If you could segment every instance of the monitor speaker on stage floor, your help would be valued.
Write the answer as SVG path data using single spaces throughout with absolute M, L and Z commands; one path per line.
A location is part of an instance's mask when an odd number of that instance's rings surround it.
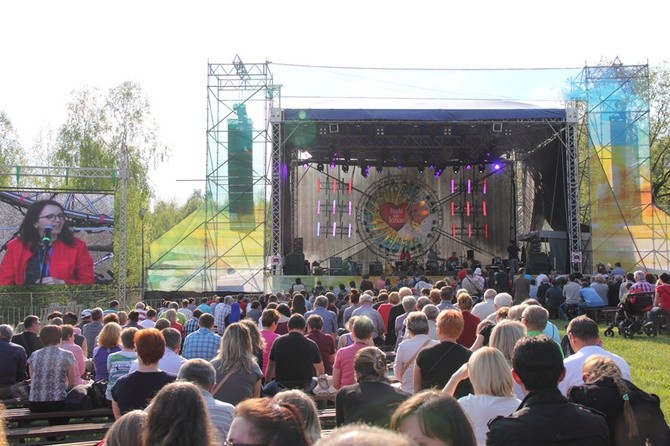
M 369 265 L 369 274 L 373 276 L 381 276 L 383 272 L 383 267 L 381 263 L 382 262 L 371 262 Z
M 292 244 L 292 252 L 296 254 L 301 254 L 304 252 L 303 249 L 303 238 L 294 238 Z
M 474 250 L 467 250 L 466 254 L 467 260 L 474 260 Z

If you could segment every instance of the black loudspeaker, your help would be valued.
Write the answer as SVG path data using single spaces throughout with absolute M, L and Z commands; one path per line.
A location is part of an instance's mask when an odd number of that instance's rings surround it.
M 383 272 L 383 267 L 381 263 L 382 262 L 371 262 L 369 265 L 369 274 L 373 276 L 381 276 Z
M 292 252 L 295 254 L 301 254 L 304 252 L 303 249 L 303 238 L 294 238 L 292 244 Z
M 474 250 L 467 250 L 466 254 L 467 260 L 474 260 Z
M 331 257 L 330 260 L 329 267 L 332 269 L 341 269 L 342 267 L 342 258 L 340 257 Z
M 297 254 L 293 253 L 285 256 L 284 273 L 286 275 L 301 275 L 305 274 L 305 258 L 304 254 Z

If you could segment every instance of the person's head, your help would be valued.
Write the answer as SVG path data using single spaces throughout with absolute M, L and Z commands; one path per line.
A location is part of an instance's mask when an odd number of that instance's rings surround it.
M 392 291 L 389 295 L 388 299 L 389 303 L 393 305 L 398 305 L 396 304 L 400 303 L 400 297 L 398 292 L 396 291 Z
M 261 319 L 261 324 L 264 329 L 270 329 L 273 325 L 277 326 L 276 325 L 280 317 L 280 313 L 275 309 L 266 309 L 262 312 Z
M 360 341 L 364 341 L 372 338 L 374 330 L 374 325 L 371 319 L 364 315 L 362 315 L 357 317 L 352 326 L 352 332 L 355 338 Z
M 157 320 L 154 327 L 155 328 L 159 330 L 162 330 L 166 328 L 170 328 L 170 322 L 166 319 L 162 318 L 158 320 Z
M 61 318 L 62 320 L 63 313 L 59 311 L 55 311 L 48 314 L 47 319 L 49 322 L 53 320 L 55 318 Z
M 659 275 L 659 280 L 663 282 L 665 284 L 670 284 L 670 274 L 664 272 Z
M 75 313 L 73 312 L 66 312 L 63 316 L 63 323 L 65 324 L 72 325 L 76 325 L 78 319 Z
M 457 298 L 458 306 L 461 311 L 469 311 L 471 310 L 473 305 L 472 298 L 466 293 L 460 293 Z
M 50 324 L 53 325 L 62 325 L 63 323 L 63 321 L 61 317 L 54 317 L 50 320 Z
M 410 397 L 398 406 L 391 417 L 390 429 L 403 433 L 420 444 L 430 444 L 448 446 L 476 446 L 476 439 L 471 424 L 457 400 L 436 390 L 424 390 Z
M 638 270 L 634 272 L 634 278 L 635 282 L 639 282 L 647 280 L 646 279 L 646 275 L 644 271 Z
M 23 323 L 24 327 L 24 331 L 29 331 L 34 333 L 38 333 L 39 332 L 41 327 L 41 323 L 39 317 L 34 315 L 30 315 L 25 317 Z
M 498 293 L 494 298 L 494 305 L 496 309 L 504 307 L 511 307 L 513 304 L 513 300 L 512 296 L 508 293 Z
M 53 346 L 61 344 L 62 335 L 62 331 L 60 326 L 52 325 L 47 325 L 42 327 L 39 333 L 40 340 L 44 346 Z
M 485 300 L 493 301 L 497 294 L 496 290 L 491 288 L 489 288 L 484 292 L 483 297 Z
M 563 363 L 563 357 L 559 346 L 550 338 L 545 335 L 531 337 L 524 337 L 518 341 L 514 348 L 512 357 L 513 375 L 516 381 L 524 387 L 527 392 L 545 389 L 556 389 L 560 380 L 564 377 L 565 371 Z
M 305 427 L 307 438 L 313 445 L 321 436 L 321 429 L 320 422 L 316 405 L 312 397 L 300 390 L 293 389 L 281 392 L 277 394 L 272 398 L 272 402 L 279 404 L 284 403 L 294 405 L 302 417 Z
M 522 338 L 526 335 L 526 328 L 521 322 L 509 320 L 502 320 L 495 325 L 490 335 L 489 345 L 499 350 L 507 360 L 508 365 L 512 365 L 513 350 L 518 340 Z
M 172 309 L 168 309 L 165 313 L 165 318 L 172 324 L 178 322 L 177 316 L 177 312 L 176 310 L 171 308 Z
M 507 361 L 503 354 L 497 348 L 484 346 L 474 352 L 469 359 L 468 364 L 469 377 L 476 395 L 488 395 L 501 397 L 514 396 L 513 387 L 514 381 Z
M 439 308 L 436 305 L 430 304 L 427 305 L 422 308 L 423 313 L 427 316 L 428 321 L 436 321 L 437 317 L 440 312 Z
M 145 303 L 140 301 L 141 302 L 137 302 L 135 306 L 135 309 L 140 310 L 144 310 L 146 306 L 145 307 Z
M 354 369 L 358 382 L 369 381 L 379 382 L 386 381 L 387 375 L 386 356 L 378 347 L 364 347 L 356 353 L 354 360 Z
M 194 358 L 183 363 L 179 370 L 177 377 L 177 381 L 183 381 L 190 382 L 205 390 L 209 391 L 213 389 L 216 383 L 216 371 L 213 365 L 209 362 L 200 358 Z
M 91 321 L 92 311 L 93 310 L 87 309 L 83 309 L 80 315 L 81 320 L 84 321 L 89 322 Z
M 501 307 L 496 310 L 496 320 L 497 322 L 508 319 L 509 307 Z
M 315 298 L 314 305 L 316 307 L 327 308 L 329 304 L 328 298 L 324 295 L 320 295 Z
M 143 439 L 143 444 L 164 446 L 173 445 L 186 445 L 195 444 L 209 446 L 215 444 L 215 438 L 212 424 L 209 420 L 207 406 L 197 386 L 189 382 L 177 381 L 164 386 L 155 396 L 147 412 L 147 419 Z
M 1 326 L 0 324 L 0 339 L 3 339 L 10 340 L 14 333 L 12 326 L 6 324 L 2 324 Z
M 208 313 L 202 313 L 198 319 L 198 326 L 202 328 L 212 329 L 213 328 L 215 323 L 214 316 Z
M 146 318 L 152 320 L 153 320 L 157 317 L 157 313 L 155 309 L 151 308 L 152 309 L 147 310 L 146 314 Z
M 411 288 L 407 287 L 400 287 L 398 291 L 400 301 L 402 301 L 403 298 L 407 296 L 411 296 L 413 294 Z
M 134 338 L 135 347 L 138 357 L 142 364 L 147 365 L 152 365 L 157 364 L 164 354 L 166 346 L 165 339 L 162 333 L 158 329 L 151 328 L 136 331 Z
M 429 329 L 428 320 L 427 316 L 421 311 L 414 311 L 409 313 L 406 319 L 406 326 L 410 333 L 414 335 L 428 334 Z
M 513 305 L 513 306 L 509 308 L 507 318 L 510 320 L 521 321 L 524 309 L 526 308 L 526 306 L 522 304 L 517 304 L 519 305 Z
M 454 295 L 454 290 L 451 286 L 447 285 L 440 289 L 440 293 L 441 299 L 442 301 L 451 303 L 453 301 Z
M 120 320 L 119 316 L 115 313 L 109 313 L 109 314 L 103 316 L 102 323 L 104 324 L 115 323 L 119 324 Z
M 228 326 L 224 332 L 220 342 L 220 348 L 217 356 L 220 360 L 223 371 L 237 370 L 244 370 L 250 373 L 253 360 L 253 349 L 251 336 L 248 328 L 244 324 L 238 323 L 233 323 Z
M 366 292 L 361 295 L 359 301 L 361 305 L 364 305 L 371 306 L 373 301 L 373 296 L 369 294 Z
M 600 339 L 599 330 L 597 324 L 591 319 L 586 316 L 579 316 L 572 319 L 568 325 L 567 330 L 568 339 L 574 351 L 577 351 L 585 346 L 596 345 L 599 343 Z
M 176 352 L 180 349 L 182 339 L 181 334 L 178 330 L 173 328 L 168 327 L 161 330 L 161 332 L 165 340 L 166 347 Z
M 176 302 L 172 301 L 168 303 L 168 309 L 174 309 L 176 312 L 179 308 L 179 304 Z M 231 300 L 232 302 L 232 298 L 231 296 Z M 229 295 L 228 297 L 230 297 Z
M 363 446 L 417 446 L 417 443 L 404 434 L 379 427 L 360 423 L 352 423 L 337 428 L 331 434 L 320 439 L 314 446 L 348 446 L 352 445 Z
M 127 350 L 133 350 L 135 345 L 134 344 L 134 339 L 135 333 L 139 330 L 134 327 L 130 327 L 122 330 L 120 337 L 121 343 L 123 348 Z
M 306 325 L 305 317 L 301 314 L 297 313 L 290 316 L 288 323 L 288 329 L 298 331 L 304 332 Z
M 411 296 L 406 296 L 402 298 L 402 304 L 403 310 L 407 313 L 414 311 L 416 307 L 417 301 L 415 297 L 410 295 Z
M 51 239 L 55 240 L 56 238 L 69 245 L 74 244 L 74 236 L 67 224 L 65 217 L 65 213 L 61 204 L 53 200 L 37 200 L 27 210 L 23 220 L 19 228 L 19 233 L 22 240 L 33 249 L 38 248 L 46 232 L 47 228 L 51 228 Z
M 308 316 L 307 323 L 310 331 L 316 330 L 319 331 L 323 328 L 323 320 L 321 316 L 315 314 Z
M 119 305 L 119 301 L 117 300 L 113 300 L 109 302 L 109 308 L 112 309 L 118 309 Z
M 436 323 L 438 336 L 441 339 L 448 339 L 455 340 L 462 334 L 464 327 L 464 320 L 460 311 L 451 309 L 448 309 L 443 311 L 438 315 Z
M 540 331 L 544 330 L 548 322 L 549 314 L 547 310 L 541 306 L 537 305 L 527 305 L 523 311 L 522 314 L 521 322 L 525 324 L 528 331 Z
M 615 384 L 624 403 L 623 408 L 624 420 L 628 428 L 628 438 L 631 439 L 638 436 L 638 432 L 637 421 L 628 397 L 629 389 L 622 376 L 621 370 L 615 362 L 609 357 L 602 355 L 591 355 L 585 361 L 582 367 L 582 378 L 585 383 L 590 383 L 604 378 L 608 378 Z
M 291 310 L 289 306 L 285 303 L 284 304 L 283 302 L 278 305 L 276 309 L 280 314 L 281 315 L 287 317 L 285 318 L 290 318 L 291 316 Z
M 293 295 L 292 301 L 291 310 L 294 313 L 299 312 L 297 313 L 304 314 L 306 311 L 306 307 L 305 300 L 304 296 L 301 293 L 297 292 Z
M 103 327 L 98 336 L 98 346 L 109 349 L 119 346 L 120 342 L 120 338 L 122 330 L 121 326 L 116 323 L 112 322 L 103 326 Z
M 262 444 L 268 446 L 281 446 L 285 445 L 300 446 L 306 446 L 310 444 L 305 435 L 305 426 L 298 410 L 294 405 L 285 403 L 274 403 L 270 398 L 252 398 L 240 402 L 235 408 L 235 416 L 229 430 L 227 439 L 229 443 L 238 444 Z
M 104 443 L 107 446 L 142 446 L 142 435 L 145 430 L 146 426 L 147 413 L 142 410 L 133 410 L 125 414 L 115 421 L 106 433 Z
M 252 349 L 257 350 L 262 350 L 265 346 L 265 342 L 256 323 L 249 319 L 242 319 L 239 323 L 246 327 L 248 330 L 252 345 Z

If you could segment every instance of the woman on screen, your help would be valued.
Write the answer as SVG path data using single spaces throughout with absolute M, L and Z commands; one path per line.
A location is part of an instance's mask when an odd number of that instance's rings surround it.
M 63 209 L 58 202 L 51 200 L 41 200 L 35 202 L 29 207 L 19 228 L 19 236 L 8 243 L 6 253 L 0 264 L 0 285 L 44 284 L 48 285 L 69 284 L 94 284 L 93 260 L 84 241 L 77 239 L 67 225 Z

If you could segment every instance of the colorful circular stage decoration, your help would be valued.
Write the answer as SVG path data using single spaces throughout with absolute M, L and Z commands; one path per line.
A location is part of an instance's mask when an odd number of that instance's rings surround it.
M 377 182 L 366 190 L 358 206 L 358 231 L 368 248 L 377 254 L 386 258 L 399 256 L 400 252 L 406 248 L 413 257 L 425 254 L 436 242 L 439 237 L 443 219 L 441 206 L 439 206 L 436 193 L 426 184 L 415 178 L 393 176 Z

